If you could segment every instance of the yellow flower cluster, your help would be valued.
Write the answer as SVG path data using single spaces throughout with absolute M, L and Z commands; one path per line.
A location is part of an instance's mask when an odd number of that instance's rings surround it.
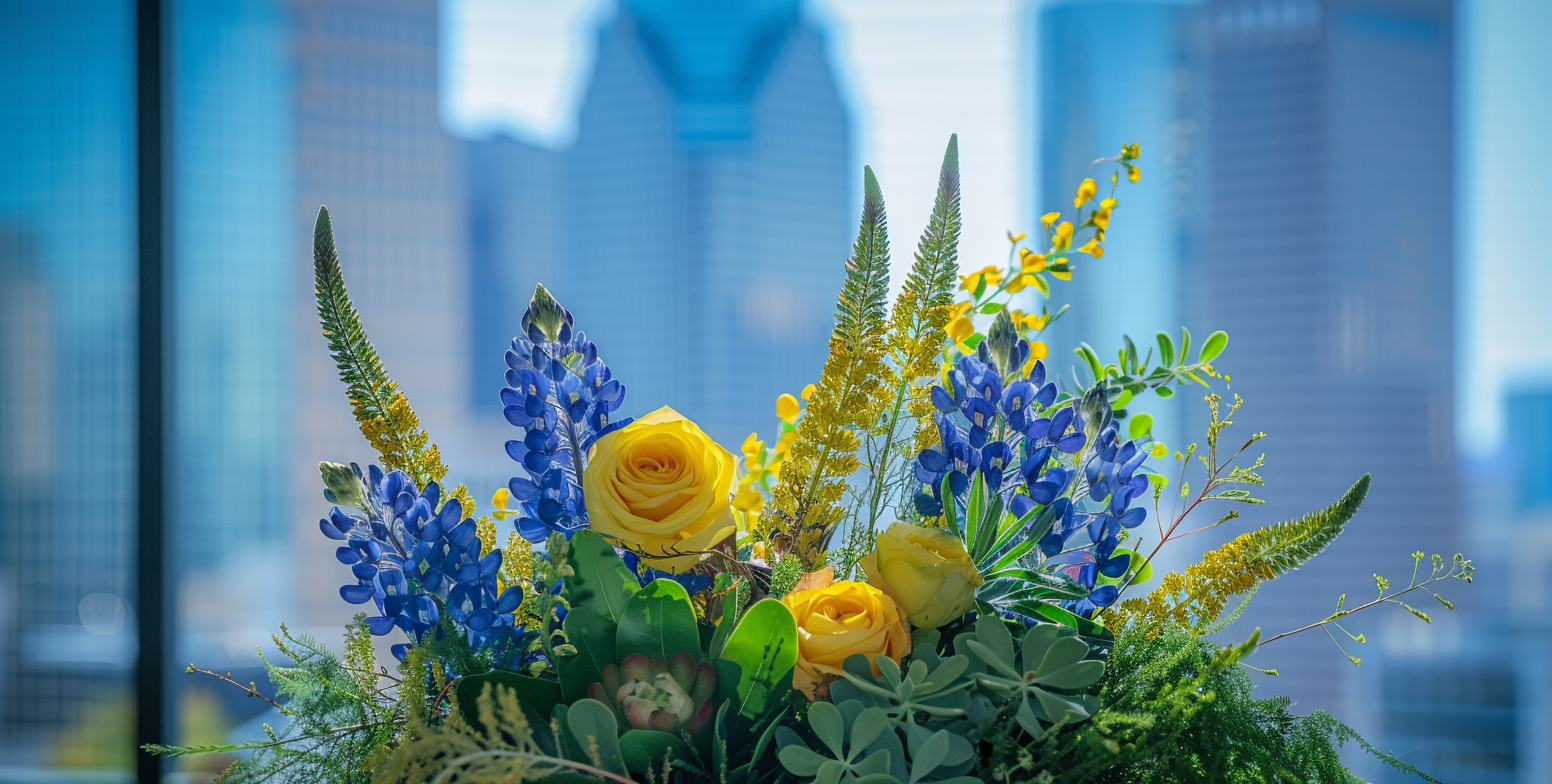
M 803 404 L 814 394 L 815 386 L 809 383 L 800 394 L 801 399 L 785 393 L 778 397 L 775 408 L 780 425 L 779 436 L 769 448 L 756 432 L 750 432 L 741 446 L 738 462 L 739 479 L 732 503 L 740 532 L 746 534 L 758 532 L 760 518 L 797 434 L 797 424 L 803 413 Z M 761 550 L 755 557 L 764 557 L 763 548 L 758 542 L 755 546 Z

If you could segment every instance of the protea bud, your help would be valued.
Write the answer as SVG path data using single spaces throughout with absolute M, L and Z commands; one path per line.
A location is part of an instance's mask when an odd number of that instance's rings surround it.
M 711 699 L 716 689 L 717 679 L 714 667 L 707 663 L 697 664 L 689 654 L 680 651 L 671 659 L 649 658 L 642 654 L 631 654 L 618 665 L 606 664 L 601 673 L 601 681 L 589 686 L 589 696 L 614 707 L 618 715 L 634 729 L 650 729 L 673 733 L 683 729 L 694 733 L 714 714 Z
M 996 315 L 988 331 L 985 342 L 991 355 L 1003 374 L 1011 370 L 1010 359 L 1020 338 L 1007 308 L 1003 308 Z

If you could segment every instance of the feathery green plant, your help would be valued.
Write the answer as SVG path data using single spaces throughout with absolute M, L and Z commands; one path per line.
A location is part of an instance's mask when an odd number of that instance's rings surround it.
M 386 469 L 403 469 L 421 488 L 433 481 L 440 482 L 447 472 L 438 449 L 423 429 L 406 396 L 389 376 L 379 356 L 368 337 L 347 291 L 333 235 L 330 215 L 326 206 L 319 209 L 314 229 L 314 262 L 317 308 L 324 335 L 341 380 L 346 384 L 351 405 L 362 434 L 379 454 Z
M 1362 504 L 1370 484 L 1370 476 L 1366 473 L 1333 505 L 1294 520 L 1250 531 L 1204 555 L 1198 563 L 1188 566 L 1184 575 L 1171 572 L 1146 599 L 1128 599 L 1109 615 L 1121 624 L 1134 620 L 1149 626 L 1172 623 L 1199 632 L 1217 620 L 1231 598 L 1254 589 L 1259 583 L 1273 579 L 1304 564 L 1321 552 L 1335 540 Z
M 860 446 L 859 433 L 873 427 L 886 372 L 887 298 L 889 283 L 889 250 L 885 209 L 881 190 L 870 167 L 865 167 L 863 209 L 858 234 L 836 308 L 836 324 L 830 337 L 830 351 L 788 457 L 772 499 L 775 515 L 788 529 L 794 553 L 810 570 L 823 564 L 829 539 L 846 512 L 841 502 L 847 488 L 846 479 L 861 466 L 855 454 Z
M 892 309 L 883 377 L 874 406 L 878 413 L 863 439 L 864 464 L 868 477 L 857 500 L 857 510 L 852 519 L 856 533 L 843 552 L 872 550 L 872 536 L 892 496 L 910 483 L 909 461 L 899 458 L 916 454 L 917 432 L 931 427 L 930 384 L 921 383 L 937 373 L 939 354 L 946 339 L 946 326 L 951 317 L 958 264 L 957 248 L 960 230 L 960 184 L 957 134 L 951 137 L 942 162 L 933 211 L 920 239 L 913 264 Z M 906 432 L 913 421 L 919 424 L 914 432 Z M 904 470 L 895 470 L 898 461 Z

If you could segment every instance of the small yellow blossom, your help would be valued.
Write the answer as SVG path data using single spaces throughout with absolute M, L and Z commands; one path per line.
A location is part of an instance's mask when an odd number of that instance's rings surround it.
M 1074 202 L 1074 208 L 1080 208 L 1089 201 L 1094 198 L 1097 193 L 1097 183 L 1091 178 L 1085 178 L 1079 187 Z
M 1132 160 L 1140 157 L 1140 145 L 1137 143 L 1123 144 L 1123 147 L 1121 156 L 1123 160 Z
M 776 414 L 781 420 L 790 424 L 796 421 L 800 412 L 800 406 L 797 398 L 789 394 L 784 393 L 778 397 L 776 405 Z
M 741 447 L 741 451 L 747 458 L 751 459 L 758 455 L 764 447 L 763 441 L 759 439 L 757 433 L 752 432 L 744 441 Z
M 974 327 L 970 318 L 962 316 L 950 322 L 946 330 L 949 338 L 958 343 L 963 341 L 974 333 Z
M 1009 231 L 1007 233 L 1010 243 L 1016 244 L 1024 239 L 1027 235 L 1026 233 L 1022 232 L 1016 235 Z
M 816 388 L 815 384 L 810 383 L 804 387 L 800 394 L 800 398 L 804 401 L 808 401 L 813 394 Z
M 1032 371 L 1036 361 L 1043 359 L 1048 356 L 1049 350 L 1046 344 L 1038 340 L 1030 341 L 1030 355 L 1022 369 L 1024 377 L 1028 377 Z
M 733 497 L 732 504 L 734 508 L 747 513 L 757 513 L 763 510 L 765 502 L 764 496 L 752 485 L 741 488 Z
M 961 276 L 961 288 L 974 294 L 981 288 L 984 279 L 986 289 L 995 288 L 1001 282 L 1002 274 L 998 267 L 989 265 L 976 272 L 969 275 Z
M 796 437 L 796 431 L 790 431 L 783 434 L 778 440 L 773 450 L 774 454 L 778 456 L 785 456 Z
M 1156 442 L 1152 447 L 1150 451 L 1150 455 L 1155 458 L 1162 458 L 1168 455 L 1169 451 L 1165 443 L 1163 442 Z
M 1044 329 L 1049 319 L 1048 314 L 1026 314 L 1016 309 L 1011 311 L 1010 315 L 1015 326 L 1021 330 L 1028 331 L 1040 331 Z
M 1055 234 L 1053 238 L 1053 245 L 1056 250 L 1067 250 L 1070 246 L 1073 234 L 1074 228 L 1071 222 L 1064 221 L 1056 227 Z
M 1136 183 L 1140 182 L 1140 168 L 1134 165 L 1126 165 L 1125 167 L 1127 171 L 1129 182 Z
M 510 501 L 510 491 L 506 488 L 501 488 L 496 491 L 492 498 L 492 505 L 496 508 L 492 515 L 498 520 L 503 520 L 516 512 L 508 511 L 507 507 Z
M 1099 243 L 1098 239 L 1091 239 L 1081 247 L 1076 252 L 1088 254 L 1097 259 L 1102 257 L 1104 253 L 1103 247 Z
M 1042 216 L 1041 223 L 1047 228 L 1051 227 L 1062 215 L 1058 212 L 1051 212 Z

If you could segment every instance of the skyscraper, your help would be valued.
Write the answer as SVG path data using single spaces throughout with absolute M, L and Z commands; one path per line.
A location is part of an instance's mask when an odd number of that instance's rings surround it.
M 551 178 L 561 234 L 547 249 L 534 235 L 508 258 L 501 282 L 510 294 L 476 306 L 505 309 L 494 316 L 474 315 L 479 325 L 505 324 L 506 339 L 536 280 L 550 285 L 629 390 L 624 413 L 640 415 L 670 403 L 726 445 L 737 445 L 751 430 L 771 428 L 774 397 L 816 380 L 825 355 L 832 311 L 849 249 L 856 174 L 851 168 L 849 122 L 819 32 L 802 17 L 798 0 L 733 2 L 627 0 L 599 33 L 598 54 L 580 111 L 577 139 L 555 159 L 508 141 L 507 154 L 528 157 L 528 180 L 513 171 L 510 187 L 525 189 Z M 530 211 L 525 226 L 544 222 Z M 477 394 L 494 397 L 495 387 Z
M 1368 500 L 1338 542 L 1308 566 L 1261 589 L 1237 628 L 1275 634 L 1326 618 L 1343 592 L 1351 602 L 1374 592 L 1373 571 L 1404 582 L 1414 549 L 1449 556 L 1457 551 L 1458 513 L 1452 432 L 1453 326 L 1453 9 L 1450 0 L 1214 0 L 1209 7 L 1212 40 L 1209 127 L 1209 226 L 1192 286 L 1199 295 L 1192 322 L 1230 334 L 1230 347 L 1221 364 L 1246 402 L 1235 423 L 1241 434 L 1266 431 L 1265 506 L 1247 509 L 1243 521 L 1251 526 L 1286 519 L 1332 502 L 1365 471 L 1374 474 Z M 1292 695 L 1299 712 L 1324 707 L 1342 716 L 1344 670 L 1360 681 L 1371 676 L 1366 669 L 1354 670 L 1319 631 L 1289 637 L 1257 652 L 1250 663 L 1283 673 L 1263 687 Z M 1387 608 L 1343 622 L 1355 634 L 1376 629 Z M 1356 657 L 1366 656 L 1363 646 L 1335 633 Z
M 226 647 L 223 638 L 237 630 L 250 635 L 275 628 L 291 612 L 288 504 L 291 433 L 290 367 L 295 330 L 287 305 L 307 287 L 292 257 L 299 228 L 293 220 L 295 198 L 290 29 L 280 0 L 181 0 L 174 4 L 174 155 L 176 330 L 177 527 L 173 540 L 180 554 L 180 657 L 212 667 L 253 666 L 252 652 Z
M 1048 5 L 1039 13 L 1038 50 L 1039 195 L 1028 225 L 1038 226 L 1040 214 L 1069 207 L 1079 182 L 1093 176 L 1107 196 L 1113 164 L 1093 166 L 1095 159 L 1118 156 L 1123 143 L 1140 144 L 1144 177 L 1140 186 L 1121 182 L 1115 230 L 1108 236 L 1104 259 L 1091 261 L 1080 255 L 1072 282 L 1055 282 L 1048 306 L 1053 313 L 1064 303 L 1073 307 L 1042 336 L 1062 370 L 1079 342 L 1090 343 L 1103 357 L 1112 355 L 1128 334 L 1143 352 L 1153 346 L 1157 330 L 1176 335 L 1186 315 L 1185 270 L 1201 239 L 1201 224 L 1206 212 L 1204 180 L 1206 91 L 1205 22 L 1201 7 L 1193 3 L 1125 0 L 1105 2 L 1064 2 Z M 1150 398 L 1138 404 L 1155 417 L 1154 435 L 1173 445 L 1182 437 L 1178 403 L 1158 403 Z
M 460 165 L 454 140 L 443 131 L 439 116 L 438 3 L 434 0 L 295 0 L 292 7 L 296 140 L 294 161 L 297 196 L 289 224 L 300 228 L 292 245 L 292 315 L 297 337 L 294 365 L 290 519 L 297 542 L 300 612 L 308 625 L 343 625 L 357 609 L 331 599 L 345 575 L 317 531 L 317 519 L 327 511 L 317 467 L 319 460 L 373 462 L 378 459 L 359 433 L 319 328 L 311 286 L 311 227 L 320 204 L 330 207 L 343 271 L 362 320 L 383 359 L 456 474 L 448 479 L 487 489 L 467 478 L 477 462 L 502 461 L 501 441 L 492 435 L 477 452 L 468 446 L 467 274 Z
M 0 766 L 71 762 L 79 766 L 129 764 L 128 725 L 122 719 L 134 652 L 131 589 L 136 229 L 133 3 L 115 2 L 5 3 L 0 12 L 0 283 L 0 525 Z M 73 759 L 60 747 L 60 730 L 75 725 Z

